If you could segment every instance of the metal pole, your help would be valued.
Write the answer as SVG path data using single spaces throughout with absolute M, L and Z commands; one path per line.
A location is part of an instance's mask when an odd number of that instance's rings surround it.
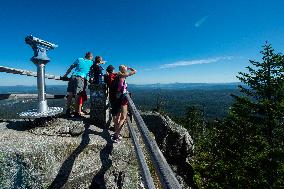
M 137 126 L 141 133 L 144 143 L 147 148 L 154 166 L 158 174 L 161 183 L 163 188 L 166 189 L 180 189 L 182 188 L 175 176 L 174 172 L 171 169 L 162 153 L 159 148 L 155 140 L 151 139 L 150 132 L 147 127 L 138 111 L 128 93 L 126 96 L 128 100 L 130 109 L 132 113 L 137 124 Z
M 46 102 L 45 91 L 45 64 L 41 63 L 37 64 L 37 78 L 38 96 L 38 108 L 37 112 L 40 113 L 46 112 L 48 111 L 47 100 Z
M 132 140 L 135 150 L 138 161 L 141 169 L 143 181 L 144 185 L 146 189 L 155 189 L 154 183 L 150 172 L 147 164 L 146 161 L 145 157 L 141 148 L 139 144 L 138 139 L 134 130 L 132 126 L 131 127 L 131 122 L 128 116 L 127 120 L 127 124 L 129 131 L 131 135 Z

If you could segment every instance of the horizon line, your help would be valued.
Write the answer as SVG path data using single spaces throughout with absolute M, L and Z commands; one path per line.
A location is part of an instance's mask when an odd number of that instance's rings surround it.
M 143 84 L 127 83 L 130 85 L 160 85 L 158 84 L 162 85 L 177 84 L 233 84 L 242 83 L 239 81 L 236 81 L 232 82 L 180 82 L 164 83 L 151 83 Z M 0 87 L 15 87 L 19 86 L 30 87 L 37 87 L 37 85 L 0 85 Z M 45 85 L 48 86 L 67 86 L 67 84 L 52 84 L 50 85 Z

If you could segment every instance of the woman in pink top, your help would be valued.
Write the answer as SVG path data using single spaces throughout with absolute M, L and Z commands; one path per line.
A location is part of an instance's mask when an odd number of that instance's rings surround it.
M 127 117 L 128 109 L 127 104 L 128 106 L 128 102 L 125 95 L 127 91 L 127 87 L 126 78 L 130 76 L 135 74 L 137 71 L 134 69 L 129 67 L 123 66 L 125 65 L 121 65 L 119 66 L 118 79 L 119 79 L 117 95 L 117 105 L 120 110 L 118 114 L 116 116 L 114 126 L 115 124 L 115 132 L 112 138 L 111 138 L 113 142 L 118 143 L 120 142 L 122 137 L 121 138 L 120 132 L 125 121 Z

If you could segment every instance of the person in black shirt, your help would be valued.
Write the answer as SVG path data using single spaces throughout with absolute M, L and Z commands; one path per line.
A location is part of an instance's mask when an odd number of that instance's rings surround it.
M 105 61 L 103 61 L 101 56 L 96 56 L 95 59 L 94 63 L 91 67 L 89 75 L 90 75 L 90 83 L 95 84 L 99 84 L 103 82 L 102 78 L 103 76 L 103 72 L 102 74 L 103 69 L 100 65 L 105 63 Z

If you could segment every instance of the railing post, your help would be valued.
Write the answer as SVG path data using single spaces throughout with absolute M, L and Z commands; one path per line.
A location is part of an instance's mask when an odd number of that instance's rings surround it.
M 43 63 L 39 63 L 35 66 L 37 66 L 37 79 L 38 97 L 38 107 L 37 111 L 40 113 L 49 111 L 48 110 L 48 107 L 46 99 L 45 86 L 45 64 Z

